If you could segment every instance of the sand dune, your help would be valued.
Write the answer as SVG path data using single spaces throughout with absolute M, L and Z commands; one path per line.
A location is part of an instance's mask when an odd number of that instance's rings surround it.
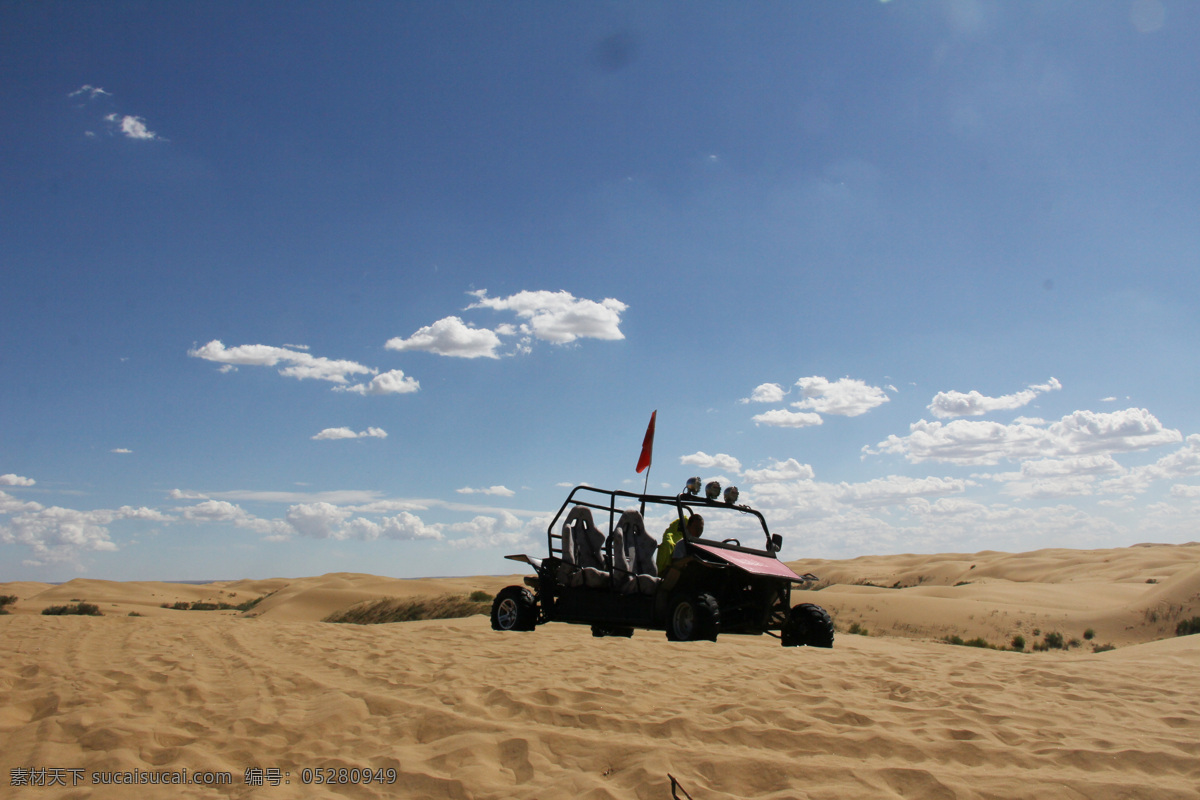
M 1093 551 L 888 557 L 796 564 L 839 583 L 801 597 L 830 607 L 841 631 L 858 621 L 872 636 L 839 634 L 833 650 L 785 649 L 768 637 L 721 637 L 718 642 L 670 643 L 660 633 L 638 632 L 633 639 L 593 639 L 586 628 L 551 623 L 531 633 L 493 633 L 484 617 L 370 626 L 335 625 L 313 621 L 364 598 L 495 590 L 515 579 L 501 577 L 406 581 L 350 574 L 192 586 L 156 583 L 3 584 L 0 593 L 20 596 L 12 615 L 0 619 L 0 795 L 18 797 L 114 798 L 141 797 L 669 798 L 672 773 L 696 800 L 743 798 L 1195 798 L 1200 784 L 1200 704 L 1194 688 L 1200 661 L 1200 636 L 1173 637 L 1174 620 L 1200 614 L 1200 545 Z M 946 630 L 1003 641 L 1015 631 L 1053 624 L 1078 637 L 1085 623 L 1118 649 L 1022 653 L 953 646 L 936 641 Z M 97 786 L 92 773 L 176 770 L 230 772 L 231 785 Z M 344 769 L 395 770 L 393 784 L 306 785 L 304 770 Z M 161 603 L 231 597 L 235 602 L 270 593 L 251 613 L 162 610 Z M 33 767 L 82 770 L 54 789 L 11 787 L 13 771 Z M 77 599 L 102 605 L 103 618 L 40 616 L 41 607 Z M 246 769 L 278 769 L 279 786 L 247 786 Z

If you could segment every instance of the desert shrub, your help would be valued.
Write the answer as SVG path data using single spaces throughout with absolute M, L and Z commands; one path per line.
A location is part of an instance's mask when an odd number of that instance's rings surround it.
M 266 595 L 244 601 L 236 606 L 236 609 L 243 612 L 249 611 L 259 604 L 267 595 Z
M 1176 636 L 1190 635 L 1200 633 L 1200 617 L 1193 617 L 1189 620 L 1182 620 L 1177 624 L 1176 631 Z
M 226 604 L 221 604 L 197 601 L 193 601 L 190 606 L 190 610 L 204 611 L 217 610 L 223 605 L 225 605 L 229 608 L 233 607 Z
M 42 615 L 74 615 L 101 616 L 103 615 L 98 606 L 94 604 L 81 601 L 75 604 L 55 606 L 48 607 L 42 610 Z
M 1158 582 L 1159 581 L 1155 578 L 1148 578 L 1146 581 L 1147 584 L 1157 584 Z
M 13 604 L 17 602 L 19 598 L 15 595 L 0 595 L 0 609 Z
M 1082 644 L 1079 639 L 1073 638 L 1066 642 L 1065 649 L 1069 649 L 1073 648 L 1080 647 Z
M 1041 631 L 1039 628 L 1035 628 L 1034 630 L 1033 628 L 1032 634 L 1035 638 L 1041 635 Z
M 461 618 L 490 612 L 490 602 L 472 602 L 468 596 L 456 595 L 445 595 L 438 597 L 421 597 L 404 599 L 388 598 L 362 603 L 329 615 L 322 621 L 337 623 L 370 624 L 436 619 Z
M 1097 653 L 1109 651 L 1116 649 L 1115 646 L 1109 643 L 1104 644 L 1093 644 L 1093 652 Z
M 1048 632 L 1044 638 L 1044 642 L 1046 649 L 1064 649 L 1065 645 L 1064 638 L 1062 634 L 1058 632 Z
M 972 639 L 967 640 L 963 643 L 965 646 L 982 648 L 986 649 L 991 647 L 984 637 L 976 637 Z
M 127 616 L 132 617 L 139 617 L 143 616 L 143 615 L 136 611 L 130 611 Z
M 1026 646 L 1026 641 L 1024 636 L 1018 634 L 1013 637 L 1011 641 L 1011 646 L 1013 650 L 1024 651 Z
M 956 634 L 943 637 L 943 641 L 949 644 L 956 645 L 962 645 L 965 643 L 961 636 Z
M 493 596 L 487 592 L 482 590 L 476 590 L 471 592 L 468 598 L 470 602 L 490 602 L 493 600 Z
M 801 584 L 797 584 L 792 587 L 792 591 L 820 591 L 835 583 L 831 580 L 823 579 L 816 581 L 807 581 Z
M 869 631 L 858 622 L 852 622 L 848 629 L 848 633 L 858 635 L 869 636 Z
M 1083 638 L 1089 641 L 1093 639 L 1095 635 L 1094 629 L 1088 627 L 1083 634 Z

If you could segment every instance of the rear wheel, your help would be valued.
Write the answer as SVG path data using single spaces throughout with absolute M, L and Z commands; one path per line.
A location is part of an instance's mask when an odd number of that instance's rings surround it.
M 491 614 L 492 629 L 500 631 L 530 631 L 534 629 L 537 621 L 537 613 L 536 602 L 528 589 L 520 586 L 509 586 L 499 592 L 493 602 Z
M 793 607 L 781 633 L 781 642 L 783 646 L 807 646 L 829 648 L 833 646 L 834 630 L 832 620 L 827 612 L 817 605 L 805 603 Z
M 720 620 L 719 607 L 715 599 L 710 594 L 700 594 L 695 596 L 677 595 L 669 601 L 666 634 L 669 641 L 716 640 L 719 630 Z

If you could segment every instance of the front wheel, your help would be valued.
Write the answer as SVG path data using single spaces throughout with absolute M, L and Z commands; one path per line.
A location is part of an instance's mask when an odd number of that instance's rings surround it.
M 535 600 L 529 590 L 521 586 L 509 586 L 499 592 L 494 600 L 491 612 L 491 622 L 493 630 L 504 631 L 531 631 L 535 628 L 537 620 L 537 609 Z
M 804 603 L 796 606 L 792 609 L 781 633 L 781 642 L 783 646 L 807 646 L 829 648 L 833 647 L 834 630 L 832 621 L 828 613 L 822 608 L 814 604 Z
M 708 594 L 700 594 L 694 597 L 675 595 L 668 604 L 668 617 L 666 621 L 666 634 L 669 641 L 716 640 L 720 625 L 719 607 L 715 598 Z

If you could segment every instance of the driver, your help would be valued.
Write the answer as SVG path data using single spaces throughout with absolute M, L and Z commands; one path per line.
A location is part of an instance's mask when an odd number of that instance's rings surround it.
M 674 558 L 675 549 L 680 540 L 684 538 L 680 520 L 676 519 L 668 527 L 664 533 L 656 554 L 656 564 L 659 576 L 663 576 Z M 687 530 L 688 538 L 694 539 L 702 537 L 705 522 L 700 514 L 692 514 L 687 521 Z

